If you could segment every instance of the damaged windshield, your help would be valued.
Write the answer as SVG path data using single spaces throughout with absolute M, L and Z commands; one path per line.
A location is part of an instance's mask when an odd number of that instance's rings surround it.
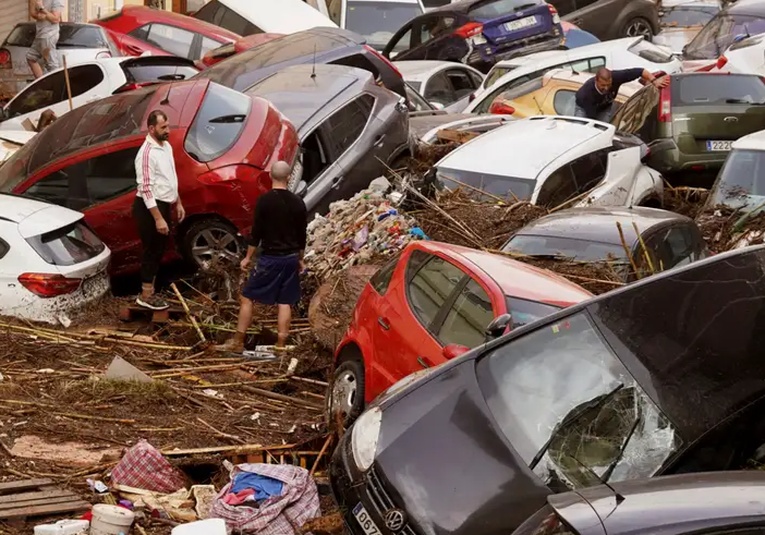
M 680 440 L 671 424 L 600 337 L 585 312 L 581 312 L 558 323 L 543 327 L 492 351 L 479 363 L 479 380 L 488 405 L 498 425 L 520 456 L 552 490 L 561 491 L 599 484 L 599 478 L 614 481 L 652 476 L 678 448 Z

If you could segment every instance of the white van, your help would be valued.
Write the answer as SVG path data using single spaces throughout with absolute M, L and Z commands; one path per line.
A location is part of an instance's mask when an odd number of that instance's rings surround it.
M 302 0 L 278 0 L 278 9 L 274 8 L 275 0 L 212 0 L 194 13 L 193 17 L 219 26 L 243 36 L 261 33 L 274 33 L 289 34 L 317 27 L 338 27 L 329 18 Z

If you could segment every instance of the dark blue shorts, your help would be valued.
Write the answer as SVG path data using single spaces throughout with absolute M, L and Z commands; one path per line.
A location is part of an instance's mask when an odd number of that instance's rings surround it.
M 241 294 L 246 298 L 265 305 L 284 304 L 292 305 L 297 304 L 301 296 L 299 256 L 295 254 L 286 256 L 269 256 L 261 255 L 258 259 L 256 267 L 251 273 Z

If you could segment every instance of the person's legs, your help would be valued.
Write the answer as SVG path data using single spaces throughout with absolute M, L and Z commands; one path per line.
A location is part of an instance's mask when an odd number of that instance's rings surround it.
M 277 341 L 276 348 L 284 348 L 289 335 L 291 322 L 291 305 L 287 304 L 278 304 L 277 323 Z
M 42 54 L 44 65 L 44 72 L 50 72 L 60 68 L 61 66 L 59 54 L 56 47 L 58 40 L 58 36 L 43 39 L 43 45 Z
M 154 295 L 156 278 L 166 246 L 168 237 L 157 232 L 153 217 L 141 198 L 136 197 L 133 207 L 133 214 L 137 224 L 142 246 L 142 252 L 140 273 L 142 285 L 142 290 L 136 301 L 140 305 L 155 310 L 161 310 L 170 307 L 165 301 Z M 169 205 L 157 203 L 163 217 L 169 217 Z
M 574 110 L 574 117 L 587 118 L 587 114 L 585 110 L 581 107 L 577 105 L 575 105 Z
M 40 62 L 42 59 L 42 55 L 40 50 L 41 42 L 36 38 L 27 53 L 26 60 L 36 80 L 43 75 L 43 71 Z
M 299 259 L 296 254 L 285 259 L 282 268 L 281 279 L 281 283 L 277 300 L 278 305 L 277 324 L 277 348 L 284 348 L 290 333 L 291 317 L 291 307 L 295 305 L 300 301 L 301 295 L 300 276 L 299 272 L 300 268 Z

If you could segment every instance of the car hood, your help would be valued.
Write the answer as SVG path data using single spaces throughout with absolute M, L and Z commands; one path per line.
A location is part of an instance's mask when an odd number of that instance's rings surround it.
M 404 505 L 409 521 L 421 535 L 483 535 L 505 530 L 509 523 L 518 524 L 544 504 L 550 490 L 531 471 L 501 434 L 497 432 L 477 382 L 474 359 L 466 359 L 452 366 L 399 397 L 383 401 L 384 413 L 375 467 L 376 475 L 394 495 L 394 502 Z M 460 459 L 469 461 L 467 466 L 460 466 Z M 464 470 L 470 471 L 470 478 L 465 478 Z
M 416 140 L 426 143 L 434 143 L 437 139 L 437 133 L 441 130 L 451 130 L 463 132 L 485 133 L 512 120 L 511 116 L 496 115 L 454 114 L 439 112 L 429 115 L 418 115 L 410 116 L 410 133 Z

